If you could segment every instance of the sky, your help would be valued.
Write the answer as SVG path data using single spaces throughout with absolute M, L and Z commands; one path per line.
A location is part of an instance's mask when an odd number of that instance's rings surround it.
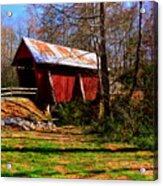
M 22 15 L 24 13 L 27 6 L 28 5 L 23 4 L 25 5 L 22 4 L 20 5 L 2 5 L 2 9 L 0 10 L 2 10 L 2 14 L 6 14 L 7 11 L 11 11 L 13 13 L 13 17 L 17 17 Z
M 9 25 L 13 26 L 13 25 L 16 21 L 17 20 L 21 21 L 21 18 L 25 17 L 27 5 L 23 4 L 25 5 L 22 4 L 20 5 L 3 5 L 1 6 L 2 16 L 2 20 L 3 24 Z M 6 14 L 7 11 L 11 11 L 12 12 L 12 16 L 10 17 L 9 18 Z

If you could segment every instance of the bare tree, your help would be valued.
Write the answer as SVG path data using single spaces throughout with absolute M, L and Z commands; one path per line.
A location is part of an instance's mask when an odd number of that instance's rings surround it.
M 1 50 L 2 48 L 1 59 L 2 63 L 1 65 L 2 69 L 1 73 L 2 87 L 11 86 L 17 85 L 17 78 L 15 70 L 11 67 L 11 64 L 16 51 L 16 43 L 17 43 L 15 31 L 14 32 L 13 28 L 3 25 L 2 24 L 1 36 L 2 40 L 1 41 Z
M 142 9 L 142 2 L 139 2 L 139 26 L 138 31 L 139 35 L 138 33 L 138 38 L 136 52 L 135 67 L 133 78 L 133 81 L 132 86 L 130 92 L 130 96 L 131 96 L 137 84 L 137 77 L 139 68 L 140 58 L 140 51 L 142 39 L 142 35 L 141 31 L 142 33 L 142 27 L 141 29 L 142 25 L 142 14 L 140 10 Z

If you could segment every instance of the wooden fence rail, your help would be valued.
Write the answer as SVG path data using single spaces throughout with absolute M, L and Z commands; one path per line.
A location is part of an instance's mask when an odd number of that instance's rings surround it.
M 33 88 L 21 87 L 10 87 L 6 88 L 1 88 L 1 97 L 5 97 L 16 96 L 35 96 L 37 92 L 37 88 Z
M 1 88 L 1 97 L 10 97 L 15 96 L 26 97 L 30 96 L 29 97 L 33 96 L 32 97 L 36 96 L 37 92 L 37 88 L 20 87 L 19 87 L 9 87 L 5 88 Z M 120 92 L 122 93 L 117 92 L 119 93 L 110 93 L 111 98 L 116 97 L 123 96 L 121 95 L 126 95 L 126 93 Z

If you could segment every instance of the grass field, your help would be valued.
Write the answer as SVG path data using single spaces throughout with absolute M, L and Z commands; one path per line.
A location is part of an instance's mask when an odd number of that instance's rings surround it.
M 113 179 L 124 180 L 128 179 L 133 180 L 154 180 L 154 154 L 149 151 L 143 151 L 128 145 L 122 144 L 111 144 L 99 141 L 98 136 L 92 135 L 84 134 L 80 128 L 70 126 L 68 127 L 60 128 L 54 133 L 15 131 L 7 130 L 9 131 L 2 131 L 2 177 L 25 177 L 38 178 L 42 177 L 53 178 L 70 178 L 99 179 Z M 6 164 L 11 163 L 13 167 L 7 171 Z M 145 174 L 141 174 L 139 170 L 144 167 L 146 169 Z

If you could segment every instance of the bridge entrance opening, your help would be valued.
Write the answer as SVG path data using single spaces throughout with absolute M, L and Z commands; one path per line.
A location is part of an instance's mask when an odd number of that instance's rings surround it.
M 18 60 L 20 61 L 16 64 L 20 64 L 17 67 L 17 71 L 19 82 L 19 86 L 24 87 L 34 87 L 32 88 L 36 87 L 36 82 L 34 68 L 32 63 L 32 59 L 30 58 L 26 58 L 28 59 L 24 59 Z

